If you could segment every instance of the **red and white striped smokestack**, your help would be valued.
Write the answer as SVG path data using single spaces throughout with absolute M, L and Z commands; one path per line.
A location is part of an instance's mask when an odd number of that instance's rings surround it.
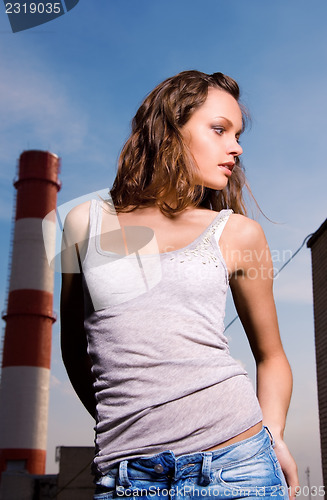
M 40 151 L 24 151 L 20 157 L 18 179 L 13 183 L 17 190 L 17 198 L 10 283 L 7 310 L 3 317 L 6 321 L 2 366 L 0 401 L 0 472 L 12 469 L 24 469 L 32 474 L 44 474 L 45 470 L 51 347 L 52 324 L 55 320 L 53 312 L 53 289 L 54 277 L 47 260 L 44 247 L 42 231 L 42 220 L 48 213 L 56 208 L 57 192 L 61 188 L 58 180 L 59 166 L 59 158 L 52 153 Z

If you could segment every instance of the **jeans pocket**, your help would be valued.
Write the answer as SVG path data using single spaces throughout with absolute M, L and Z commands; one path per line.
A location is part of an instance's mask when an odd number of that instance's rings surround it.
M 286 497 L 288 498 L 288 488 L 286 480 L 280 464 L 277 457 L 275 452 L 274 449 L 271 449 L 270 452 L 271 458 L 274 464 L 275 468 L 275 473 L 278 478 L 279 478 L 283 485 L 283 487 L 286 491 L 287 493 Z
M 280 477 L 276 472 L 276 466 L 270 455 L 269 448 L 262 453 L 245 460 L 228 465 L 217 471 L 218 477 L 224 487 L 230 490 L 239 491 L 246 495 L 250 495 L 263 496 L 276 494 L 280 498 L 280 491 L 283 486 L 283 483 Z

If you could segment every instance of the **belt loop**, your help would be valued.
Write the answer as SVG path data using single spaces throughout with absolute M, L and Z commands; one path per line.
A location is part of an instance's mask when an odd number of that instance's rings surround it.
M 271 442 L 272 447 L 276 446 L 275 445 L 275 442 L 273 437 L 268 427 L 266 426 L 264 426 L 264 428 L 268 434 Z
M 119 481 L 121 485 L 121 486 L 129 488 L 127 487 L 130 487 L 132 485 L 128 478 L 128 474 L 127 469 L 128 462 L 127 460 L 123 460 L 119 465 Z
M 205 453 L 207 452 L 203 453 L 203 460 L 202 464 L 201 475 L 200 484 L 204 486 L 207 486 L 210 482 L 210 474 L 212 458 L 212 453 Z

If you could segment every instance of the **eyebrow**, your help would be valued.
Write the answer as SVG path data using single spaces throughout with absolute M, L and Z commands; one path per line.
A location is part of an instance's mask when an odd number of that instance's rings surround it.
M 218 116 L 214 118 L 217 119 L 222 119 L 226 121 L 229 127 L 233 127 L 234 126 L 232 122 L 227 118 L 223 116 Z M 236 135 L 238 135 L 242 134 L 244 128 L 242 123 L 242 126 L 240 130 L 238 131 L 237 131 Z

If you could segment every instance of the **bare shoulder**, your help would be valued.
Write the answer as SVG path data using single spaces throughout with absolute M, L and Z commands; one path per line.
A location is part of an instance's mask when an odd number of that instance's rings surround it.
M 70 241 L 75 243 L 82 241 L 87 237 L 89 222 L 89 217 L 90 207 L 91 201 L 86 201 L 72 208 L 67 215 L 65 220 L 64 227 L 64 231 L 66 236 Z
M 72 208 L 68 213 L 65 220 L 65 224 L 72 224 L 78 222 L 82 222 L 82 220 L 88 220 L 89 216 L 90 207 L 91 201 L 89 200 L 87 201 L 82 203 Z
M 259 223 L 240 214 L 231 214 L 220 239 L 220 247 L 228 269 L 231 275 L 239 270 L 246 270 L 250 265 L 252 266 L 260 259 L 269 260 L 269 250 L 265 235 L 263 230 Z
M 77 250 L 76 244 L 78 244 L 78 249 L 80 257 L 84 257 L 87 244 L 89 220 L 90 200 L 81 204 L 76 206 L 69 211 L 65 219 L 63 232 L 61 260 L 63 279 L 63 288 L 68 282 L 70 287 L 71 276 L 69 276 L 80 272 L 80 266 L 77 257 L 76 249 Z
M 264 232 L 260 224 L 257 222 L 245 216 L 238 214 L 231 214 L 228 222 L 222 236 L 222 240 L 230 246 L 241 249 L 253 248 L 267 244 Z

